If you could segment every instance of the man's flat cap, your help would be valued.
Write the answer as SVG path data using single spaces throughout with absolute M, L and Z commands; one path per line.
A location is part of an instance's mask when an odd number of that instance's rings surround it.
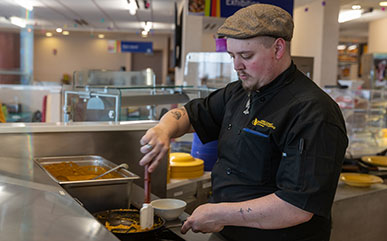
M 279 7 L 268 4 L 254 4 L 239 10 L 225 20 L 224 24 L 219 28 L 217 33 L 221 37 L 225 37 L 239 39 L 245 39 L 260 36 L 280 37 L 287 41 L 292 40 L 294 24 L 292 17 L 288 12 Z

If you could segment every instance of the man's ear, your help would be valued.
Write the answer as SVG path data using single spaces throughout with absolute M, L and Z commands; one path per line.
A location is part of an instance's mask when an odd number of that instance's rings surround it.
M 285 40 L 281 38 L 277 38 L 274 43 L 274 47 L 275 55 L 276 59 L 281 59 L 286 52 L 286 42 Z

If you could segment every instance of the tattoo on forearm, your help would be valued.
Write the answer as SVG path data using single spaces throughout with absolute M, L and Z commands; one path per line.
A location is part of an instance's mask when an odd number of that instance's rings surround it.
M 245 209 L 247 210 L 243 210 L 243 208 L 240 208 L 239 212 L 242 214 L 244 214 L 244 212 L 247 212 L 248 213 L 252 211 L 252 209 L 250 208 Z
M 184 107 L 182 107 L 176 110 L 172 110 L 171 113 L 173 117 L 177 120 L 178 120 L 187 113 L 186 112 L 186 111 Z

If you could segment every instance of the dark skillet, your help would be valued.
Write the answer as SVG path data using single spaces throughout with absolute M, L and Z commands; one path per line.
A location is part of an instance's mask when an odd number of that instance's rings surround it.
M 157 233 L 163 229 L 165 222 L 165 220 L 155 214 L 154 219 L 154 225 L 152 229 L 146 230 L 141 230 L 139 231 L 132 227 L 128 228 L 133 224 L 133 220 L 139 224 L 139 211 L 135 209 L 115 209 L 113 210 L 108 210 L 95 213 L 93 215 L 101 224 L 105 226 L 107 221 L 111 224 L 109 225 L 115 227 L 113 226 L 123 225 L 127 227 L 127 228 L 114 228 L 110 231 L 120 239 L 124 240 L 130 237 L 142 237 L 140 238 L 153 237 Z

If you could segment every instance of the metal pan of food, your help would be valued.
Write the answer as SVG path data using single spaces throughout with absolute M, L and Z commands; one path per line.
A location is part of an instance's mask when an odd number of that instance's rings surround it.
M 165 220 L 155 214 L 154 219 L 154 224 L 151 228 L 147 229 L 141 229 L 140 222 L 140 214 L 139 210 L 133 209 L 114 209 L 112 210 L 101 211 L 93 214 L 94 217 L 103 225 L 120 239 L 124 239 L 128 236 L 133 236 L 145 238 L 154 236 L 157 232 L 162 230 L 165 224 Z
M 86 155 L 84 156 L 69 156 L 47 157 L 38 157 L 33 160 L 52 178 L 52 179 L 61 185 L 72 185 L 70 186 L 80 185 L 84 186 L 86 184 L 95 185 L 95 183 L 101 183 L 105 184 L 113 182 L 115 183 L 132 181 L 139 178 L 138 176 L 125 169 L 120 169 L 96 180 L 91 180 L 95 177 L 117 166 L 115 163 L 111 162 L 100 156 L 92 155 Z

